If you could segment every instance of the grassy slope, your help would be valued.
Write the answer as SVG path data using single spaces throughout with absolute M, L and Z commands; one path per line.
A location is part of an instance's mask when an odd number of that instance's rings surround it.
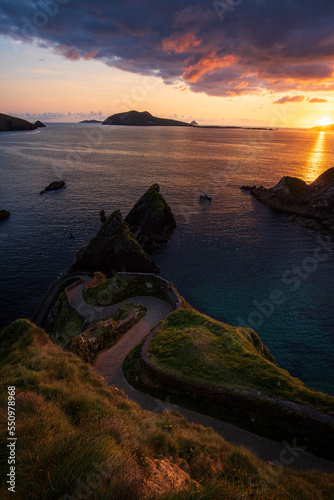
M 165 412 L 158 416 L 143 411 L 115 388 L 106 388 L 101 378 L 76 356 L 65 352 L 51 342 L 45 332 L 26 320 L 18 320 L 0 333 L 0 345 L 3 353 L 0 366 L 1 398 L 0 464 L 2 472 L 7 470 L 6 427 L 7 386 L 16 386 L 17 437 L 19 445 L 17 449 L 17 498 L 59 499 L 61 495 L 67 494 L 76 498 L 107 499 L 147 499 L 149 492 L 147 478 L 154 479 L 149 459 L 156 458 L 161 465 L 163 459 L 186 471 L 187 475 L 200 484 L 200 492 L 157 495 L 153 498 L 208 499 L 254 498 L 259 499 L 333 499 L 334 487 L 334 476 L 318 472 L 300 473 L 287 469 L 283 472 L 278 468 L 260 461 L 247 451 L 230 445 L 212 431 L 188 424 L 177 412 Z M 13 497 L 4 481 L 1 497 L 5 500 Z M 170 483 L 160 479 L 160 491 Z
M 159 286 L 149 278 L 146 280 L 140 280 L 130 276 L 123 276 L 117 275 L 95 287 L 87 288 L 84 290 L 82 295 L 85 301 L 90 305 L 94 307 L 105 306 L 111 305 L 135 296 L 151 296 L 160 298 L 164 298 L 164 297 Z M 152 287 L 147 287 L 146 283 L 150 283 Z
M 288 400 L 309 405 L 324 411 L 334 411 L 334 397 L 310 390 L 298 379 L 291 376 L 287 371 L 280 368 L 275 364 L 269 352 L 261 342 L 258 336 L 250 329 L 231 327 L 199 313 L 191 308 L 176 311 L 167 317 L 162 328 L 154 337 L 149 347 L 150 360 L 156 365 L 171 373 L 182 377 L 187 380 L 201 382 L 217 387 L 249 389 L 266 392 Z

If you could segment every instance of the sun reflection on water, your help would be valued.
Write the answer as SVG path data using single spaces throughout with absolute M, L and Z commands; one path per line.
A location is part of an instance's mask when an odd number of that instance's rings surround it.
M 309 156 L 307 164 L 305 168 L 305 173 L 304 177 L 305 181 L 309 183 L 314 181 L 324 170 L 325 146 L 326 131 L 320 131 L 316 140 L 313 148 Z

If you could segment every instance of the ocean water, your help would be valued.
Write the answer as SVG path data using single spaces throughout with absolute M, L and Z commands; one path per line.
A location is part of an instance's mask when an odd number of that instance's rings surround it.
M 99 213 L 102 208 L 108 214 L 119 208 L 124 216 L 152 182 L 158 182 L 176 217 L 178 225 L 166 247 L 153 256 L 162 269 L 162 276 L 174 282 L 182 295 L 197 309 L 217 319 L 233 325 L 253 327 L 281 366 L 316 390 L 334 394 L 334 252 L 328 241 L 314 233 L 291 223 L 288 217 L 263 206 L 240 188 L 242 184 L 272 186 L 284 175 L 293 175 L 311 181 L 334 164 L 334 133 L 299 130 L 281 130 L 265 131 L 224 129 L 112 127 L 84 124 L 49 124 L 47 128 L 31 132 L 0 133 L 0 208 L 11 211 L 10 218 L 0 223 L 0 325 L 4 326 L 18 317 L 31 317 L 49 285 L 74 261 L 75 253 L 100 228 Z M 38 194 L 48 183 L 64 178 L 68 187 L 64 190 L 43 195 Z M 198 201 L 200 192 L 209 192 L 213 198 L 211 203 Z M 68 238 L 68 232 L 75 233 L 75 238 Z

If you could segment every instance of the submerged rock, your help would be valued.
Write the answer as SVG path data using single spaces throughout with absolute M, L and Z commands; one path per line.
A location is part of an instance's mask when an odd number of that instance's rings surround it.
M 66 186 L 64 181 L 57 181 L 50 183 L 45 189 L 40 192 L 40 194 L 65 188 Z
M 91 272 L 100 271 L 110 276 L 118 271 L 155 273 L 160 271 L 158 266 L 149 259 L 123 219 L 120 211 L 114 211 L 108 218 L 88 244 L 80 249 L 76 256 L 76 261 L 71 267 L 71 271 L 76 271 L 78 270 Z
M 272 188 L 267 189 L 262 186 L 251 189 L 251 194 L 261 202 L 266 205 L 278 210 L 288 213 L 317 220 L 317 224 L 309 222 L 304 225 L 317 231 L 320 227 L 319 223 L 323 224 L 328 227 L 334 226 L 334 168 L 330 168 L 318 177 L 313 183 L 309 184 L 298 178 L 286 176 L 281 179 L 277 185 Z
M 10 212 L 6 210 L 0 210 L 0 220 L 3 220 L 9 217 L 10 216 Z
M 163 243 L 168 241 L 169 236 L 173 230 L 177 225 L 173 214 L 169 206 L 162 195 L 158 184 L 153 184 L 138 201 L 127 216 L 125 220 L 137 240 L 147 252 L 151 252 L 162 245 Z

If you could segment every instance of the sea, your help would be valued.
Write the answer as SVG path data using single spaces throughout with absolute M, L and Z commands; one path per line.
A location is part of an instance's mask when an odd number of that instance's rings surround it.
M 104 209 L 107 215 L 118 208 L 124 216 L 151 184 L 158 183 L 176 218 L 178 225 L 168 244 L 152 257 L 161 268 L 161 275 L 171 281 L 190 304 L 201 312 L 228 324 L 253 328 L 271 352 L 279 365 L 314 389 L 334 395 L 334 248 L 329 239 L 292 222 L 288 215 L 277 212 L 261 204 L 247 192 L 240 189 L 242 185 L 273 186 L 285 175 L 296 176 L 310 182 L 327 169 L 334 166 L 334 132 L 291 129 L 261 130 L 169 127 L 122 127 L 87 124 L 49 124 L 46 128 L 28 132 L 9 132 L 0 134 L 0 208 L 11 211 L 11 216 L 0 223 L 0 327 L 20 317 L 31 318 L 47 289 L 74 261 L 76 253 L 100 228 L 99 212 Z M 67 189 L 41 195 L 40 191 L 52 181 L 66 180 Z M 200 192 L 212 195 L 212 201 L 200 201 Z

